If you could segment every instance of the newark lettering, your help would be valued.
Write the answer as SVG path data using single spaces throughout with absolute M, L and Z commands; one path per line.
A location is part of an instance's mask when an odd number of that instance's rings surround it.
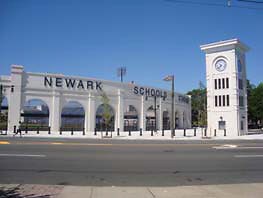
M 82 80 L 78 80 L 69 78 L 53 77 L 46 77 L 45 75 L 44 80 L 44 86 L 47 87 L 51 87 L 56 86 L 54 87 L 62 88 L 64 87 L 72 89 L 77 88 L 77 89 L 98 90 L 102 91 L 102 82 L 96 81 L 86 80 L 88 81 Z

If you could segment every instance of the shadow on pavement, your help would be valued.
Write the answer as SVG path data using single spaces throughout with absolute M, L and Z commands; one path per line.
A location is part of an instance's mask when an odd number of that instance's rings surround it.
M 8 188 L 0 187 L 0 198 L 49 198 L 52 196 L 48 195 L 44 195 L 28 194 L 24 194 L 22 191 L 21 193 L 20 184 L 19 186 L 11 188 Z

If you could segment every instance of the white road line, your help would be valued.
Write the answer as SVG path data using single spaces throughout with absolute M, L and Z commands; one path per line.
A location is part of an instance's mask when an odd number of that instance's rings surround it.
M 259 158 L 263 157 L 263 155 L 234 155 L 234 157 L 239 158 Z
M 39 155 L 25 154 L 0 154 L 0 157 L 10 156 L 11 157 L 46 157 L 46 155 Z
M 215 146 L 212 148 L 219 149 L 230 149 L 237 148 L 237 145 L 235 145 L 225 144 L 227 145 Z
M 235 150 L 250 149 L 263 149 L 263 147 L 227 147 L 217 146 L 212 148 L 219 150 L 224 150 L 222 149 L 227 150 Z

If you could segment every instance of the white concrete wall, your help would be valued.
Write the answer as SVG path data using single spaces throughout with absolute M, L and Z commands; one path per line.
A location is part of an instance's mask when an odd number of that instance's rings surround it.
M 152 96 L 148 96 L 146 101 L 145 94 L 135 93 L 134 87 L 151 89 L 157 90 L 162 93 L 167 92 L 168 98 L 164 99 L 157 96 L 156 104 L 160 106 L 157 110 L 157 124 L 158 128 L 162 128 L 162 114 L 165 107 L 170 113 L 171 109 L 171 98 L 168 90 L 160 89 L 146 86 L 95 79 L 72 76 L 66 76 L 59 74 L 50 74 L 25 72 L 23 67 L 13 65 L 11 68 L 11 77 L 0 77 L 0 83 L 5 85 L 7 90 L 6 95 L 8 99 L 9 107 L 9 113 L 8 130 L 13 132 L 13 127 L 18 125 L 19 121 L 21 121 L 20 114 L 26 101 L 34 99 L 39 99 L 46 103 L 49 109 L 49 124 L 53 132 L 58 132 L 61 124 L 61 115 L 62 109 L 69 101 L 75 101 L 81 104 L 85 112 L 85 128 L 86 132 L 94 131 L 95 126 L 96 114 L 97 109 L 102 102 L 101 99 L 101 90 L 96 88 L 95 82 L 101 83 L 100 85 L 102 89 L 107 95 L 110 100 L 109 104 L 114 109 L 115 117 L 115 132 L 119 127 L 122 132 L 124 124 L 123 122 L 124 112 L 128 105 L 132 105 L 136 108 L 138 115 L 139 128 L 143 128 L 145 131 L 146 119 L 146 112 L 149 107 L 154 104 L 154 99 Z M 191 128 L 191 102 L 187 103 L 178 100 L 179 95 L 183 96 L 183 94 L 175 93 L 175 111 L 180 112 L 180 116 L 183 116 L 183 112 L 185 112 L 185 117 L 179 119 L 186 121 L 180 123 L 179 128 Z M 75 87 L 67 87 L 67 83 L 65 79 L 71 79 L 75 80 Z M 88 80 L 93 82 L 93 90 L 92 86 L 87 84 Z M 11 92 L 11 86 L 14 86 L 14 92 Z M 81 80 L 83 82 L 83 86 L 78 84 Z M 49 80 L 45 82 L 45 77 Z M 52 86 L 50 86 L 51 80 L 52 82 Z

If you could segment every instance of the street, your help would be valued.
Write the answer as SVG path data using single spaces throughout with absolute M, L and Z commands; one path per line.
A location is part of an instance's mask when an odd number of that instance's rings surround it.
M 193 185 L 222 184 L 259 183 L 263 182 L 263 141 L 155 141 L 116 141 L 108 139 L 104 140 L 62 139 L 10 138 L 0 138 L 0 183 L 7 184 L 17 183 L 24 184 L 78 185 L 79 186 L 170 186 Z

